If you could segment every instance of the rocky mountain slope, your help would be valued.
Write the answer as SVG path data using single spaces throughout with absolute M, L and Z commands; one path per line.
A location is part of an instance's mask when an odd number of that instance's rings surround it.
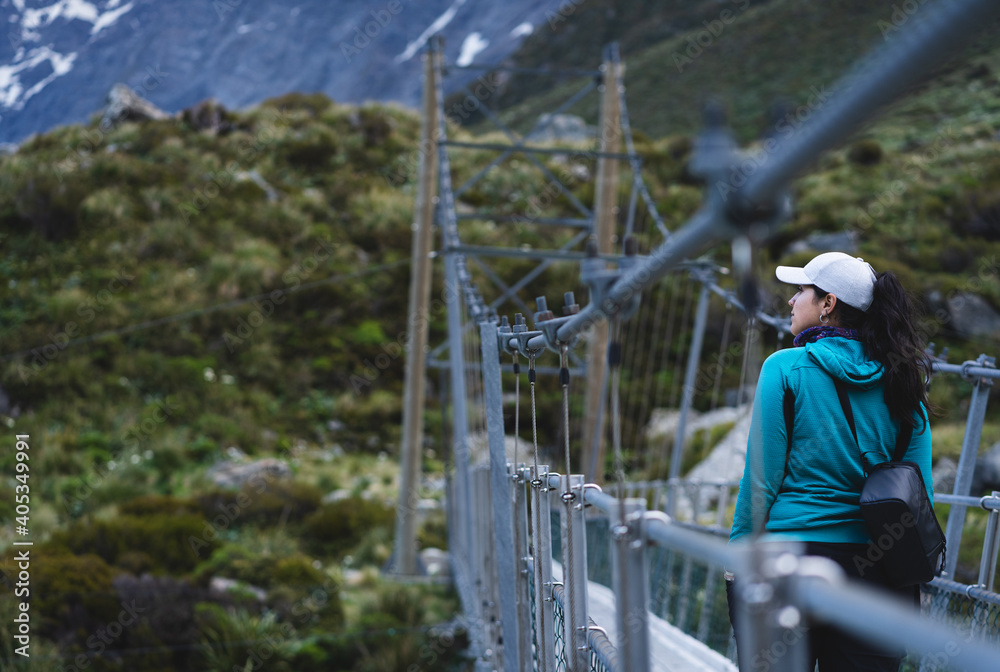
M 558 0 L 510 0 L 500 3 L 483 0 L 391 0 L 370 2 L 316 0 L 245 2 L 238 0 L 18 0 L 0 0 L 0 17 L 5 18 L 6 39 L 0 40 L 0 142 L 19 142 L 29 135 L 62 124 L 83 122 L 103 105 L 105 95 L 115 83 L 125 83 L 165 110 L 174 112 L 212 96 L 228 107 L 242 107 L 291 91 L 322 92 L 340 102 L 376 100 L 416 105 L 421 86 L 419 50 L 436 31 L 445 38 L 448 61 L 461 64 L 474 58 L 492 63 L 507 55 L 558 6 Z

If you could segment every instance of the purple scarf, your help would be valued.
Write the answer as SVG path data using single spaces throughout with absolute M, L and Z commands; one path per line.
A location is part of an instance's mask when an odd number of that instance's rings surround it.
M 821 326 L 808 327 L 793 338 L 793 346 L 800 347 L 820 339 L 828 337 L 840 337 L 855 340 L 861 340 L 857 330 L 831 326 Z

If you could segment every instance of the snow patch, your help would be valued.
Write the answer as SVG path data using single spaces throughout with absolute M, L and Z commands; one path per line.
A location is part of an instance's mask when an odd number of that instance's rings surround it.
M 111 11 L 107 11 L 100 15 L 95 22 L 91 30 L 91 36 L 95 35 L 104 29 L 114 24 L 124 14 L 133 9 L 133 3 L 129 3 Z M 117 2 L 108 5 L 112 8 Z
M 92 24 L 91 35 L 95 35 L 104 29 L 116 23 L 119 18 L 134 7 L 134 3 L 130 2 L 119 7 L 121 0 L 113 0 L 106 5 L 107 11 L 102 12 L 93 4 L 84 0 L 61 0 L 60 2 L 44 7 L 23 10 L 23 3 L 18 4 L 18 8 L 22 10 L 21 25 L 22 31 L 22 39 L 41 39 L 35 29 L 50 25 L 58 19 L 62 18 L 68 21 L 78 19 Z
M 0 105 L 15 110 L 23 108 L 25 102 L 38 93 L 54 80 L 70 72 L 77 55 L 75 52 L 65 55 L 55 52 L 48 47 L 41 47 L 30 52 L 25 60 L 14 65 L 8 66 L 0 66 Z M 50 63 L 52 71 L 48 76 L 36 83 L 29 89 L 25 91 L 18 75 L 24 71 L 30 70 L 40 65 L 46 61 Z
M 534 31 L 533 25 L 529 22 L 524 22 L 512 29 L 509 35 L 512 39 L 516 39 L 522 36 L 529 35 Z
M 45 7 L 30 9 L 23 12 L 22 27 L 28 30 L 52 24 L 55 20 L 61 17 L 67 20 L 78 19 L 91 23 L 97 21 L 99 13 L 94 5 L 84 0 L 62 0 L 61 2 Z
M 452 21 L 458 10 L 468 0 L 455 0 L 451 6 L 426 29 L 421 34 L 418 38 L 409 43 L 404 51 L 395 57 L 394 62 L 401 63 L 410 60 L 424 45 L 433 35 L 440 31 Z
M 462 67 L 470 65 L 477 54 L 483 51 L 489 44 L 489 40 L 483 39 L 481 33 L 473 32 L 466 37 L 461 48 L 459 57 L 457 58 L 456 65 Z

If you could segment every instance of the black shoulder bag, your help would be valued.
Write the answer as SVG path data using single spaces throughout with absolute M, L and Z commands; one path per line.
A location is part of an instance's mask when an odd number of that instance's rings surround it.
M 896 586 L 907 586 L 928 582 L 944 567 L 945 539 L 926 492 L 919 466 L 912 461 L 902 461 L 911 439 L 913 427 L 907 423 L 902 423 L 891 461 L 869 467 L 859 443 L 853 414 L 845 385 L 842 381 L 834 378 L 839 400 L 859 450 L 866 477 L 860 500 L 860 509 L 874 544 L 884 553 L 882 564 L 891 583 Z

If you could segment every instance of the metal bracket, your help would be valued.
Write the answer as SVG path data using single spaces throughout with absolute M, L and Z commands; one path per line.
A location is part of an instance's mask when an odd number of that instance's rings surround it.
M 565 345 L 572 349 L 578 340 L 578 336 L 574 336 L 568 341 L 562 341 L 557 334 L 559 327 L 569 320 L 579 312 L 579 306 L 575 301 L 574 292 L 566 292 L 564 296 L 564 317 L 557 317 L 548 309 L 545 297 L 537 297 L 536 304 L 538 309 L 534 316 L 535 325 L 545 340 L 546 346 L 555 353 L 561 354 L 561 347 Z
M 608 269 L 603 259 L 599 257 L 596 241 L 592 238 L 588 241 L 586 250 L 587 258 L 581 262 L 581 281 L 588 285 L 590 294 L 590 303 L 603 311 L 605 306 L 605 300 L 610 293 L 611 289 L 622 275 L 636 265 L 640 259 L 636 256 L 636 244 L 634 238 L 628 236 L 625 240 L 624 247 L 625 255 L 619 259 L 618 269 Z M 629 318 L 637 312 L 641 302 L 641 293 L 635 291 L 626 304 L 614 313 L 615 319 L 624 320 Z
M 585 508 L 593 505 L 586 502 L 586 491 L 589 489 L 594 489 L 599 492 L 603 493 L 601 486 L 595 483 L 584 483 L 583 487 L 582 496 L 582 502 Z
M 991 368 L 995 368 L 997 358 L 988 356 L 983 353 L 975 360 L 967 360 L 961 365 L 962 369 L 961 376 L 964 380 L 975 383 L 977 378 L 980 385 L 992 386 L 994 381 L 990 378 L 981 378 L 971 374 L 967 371 L 972 367 Z
M 513 326 L 510 325 L 507 317 L 503 315 L 498 331 L 498 346 L 501 351 L 511 355 L 517 354 L 528 358 L 539 355 L 545 348 L 529 348 L 528 343 L 532 337 L 542 335 L 542 331 L 528 331 L 525 319 L 521 313 L 515 313 Z

